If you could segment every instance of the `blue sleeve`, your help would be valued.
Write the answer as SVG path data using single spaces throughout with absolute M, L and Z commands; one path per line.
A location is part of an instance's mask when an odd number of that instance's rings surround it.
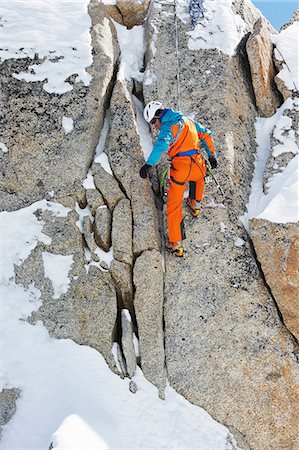
M 211 137 L 212 133 L 213 134 L 211 130 L 205 128 L 199 123 L 194 120 L 194 121 L 199 137 L 201 143 L 204 147 L 208 156 L 209 157 L 213 156 L 216 157 L 216 153 L 214 145 L 213 140 Z
M 194 123 L 196 127 L 198 133 L 208 133 L 210 135 L 214 134 L 208 129 L 203 127 L 201 124 L 194 120 Z
M 163 152 L 167 152 L 170 144 L 171 144 L 172 140 L 172 133 L 171 126 L 167 124 L 162 124 L 159 134 L 155 143 L 152 151 L 147 161 L 147 165 L 153 166 L 159 161 Z

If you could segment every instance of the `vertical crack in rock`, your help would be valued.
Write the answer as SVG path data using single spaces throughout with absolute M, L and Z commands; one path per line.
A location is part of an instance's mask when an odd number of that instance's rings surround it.
M 141 366 L 145 377 L 158 387 L 159 394 L 162 398 L 165 385 L 162 319 L 163 311 L 159 307 L 152 320 L 152 327 L 158 328 L 160 339 L 158 347 L 154 351 L 156 340 L 153 346 L 145 336 L 148 332 L 147 326 L 143 323 L 147 321 L 146 315 L 151 316 L 156 305 L 145 301 L 149 293 L 140 291 L 139 278 L 135 273 L 137 261 L 142 257 L 144 273 L 151 273 L 153 260 L 151 252 L 155 252 L 154 264 L 158 267 L 156 259 L 160 259 L 160 271 L 161 269 L 160 238 L 158 228 L 158 221 L 154 198 L 149 182 L 139 178 L 139 169 L 144 160 L 137 128 L 136 120 L 131 95 L 128 89 L 132 90 L 134 86 L 132 83 L 125 84 L 119 80 L 115 84 L 110 105 L 111 109 L 111 119 L 106 151 L 114 177 L 124 193 L 127 199 L 121 199 L 114 208 L 112 228 L 112 244 L 114 249 L 115 259 L 111 267 L 111 272 L 114 279 L 118 284 L 124 305 L 130 312 L 133 326 L 139 339 L 140 347 L 142 341 L 142 350 L 140 350 Z M 120 344 L 126 360 L 126 369 L 128 374 L 132 373 L 132 342 L 128 354 L 128 342 L 132 340 L 132 336 L 127 329 L 128 325 L 125 321 L 124 310 L 120 318 L 126 335 L 122 337 Z M 155 280 L 151 277 L 151 284 L 149 291 L 152 295 L 157 289 L 163 293 L 163 277 Z M 163 297 L 159 296 L 159 301 L 163 303 Z M 140 308 L 141 302 L 147 310 Z M 136 311 L 136 299 L 139 307 Z M 132 269 L 134 274 L 134 280 L 132 278 Z

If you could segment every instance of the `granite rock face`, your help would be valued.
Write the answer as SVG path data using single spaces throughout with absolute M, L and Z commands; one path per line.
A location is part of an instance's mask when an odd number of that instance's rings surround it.
M 270 39 L 270 33 L 267 24 L 263 18 L 260 18 L 256 23 L 252 34 L 248 39 L 246 45 L 246 49 L 249 61 L 251 73 L 257 108 L 262 117 L 269 117 L 273 115 L 281 102 L 274 83 L 275 70 L 272 57 L 273 51 L 273 45 Z
M 62 95 L 50 94 L 43 90 L 43 82 L 28 83 L 23 80 L 18 80 L 11 75 L 26 70 L 33 62 L 30 58 L 4 61 L 0 68 L 1 72 L 1 87 L 0 108 L 1 112 L 0 129 L 1 139 L 11 151 L 6 153 L 0 152 L 1 177 L 0 182 L 0 198 L 2 210 L 13 210 L 27 205 L 46 196 L 48 192 L 54 192 L 55 198 L 76 193 L 78 183 L 84 178 L 90 165 L 99 137 L 100 127 L 103 121 L 107 101 L 110 95 L 114 73 L 120 49 L 116 40 L 115 31 L 103 4 L 94 0 L 89 4 L 89 12 L 92 19 L 91 33 L 93 49 L 93 63 L 87 70 L 92 77 L 91 86 L 84 86 L 82 82 L 76 84 L 74 80 L 69 80 L 73 87 L 71 91 Z M 73 118 L 74 127 L 70 133 L 65 134 L 62 124 L 62 116 Z M 37 59 L 34 63 L 39 64 Z
M 232 7 L 245 21 L 244 34 L 233 56 L 214 49 L 194 49 L 195 44 L 190 48 L 188 25 L 182 12 L 177 23 L 179 50 L 177 55 L 180 72 L 179 91 L 174 61 L 176 34 L 174 14 L 167 5 L 152 4 L 148 17 L 148 46 L 144 86 L 145 100 L 158 99 L 166 106 L 178 108 L 212 130 L 218 157 L 217 177 L 225 193 L 224 199 L 213 184 L 207 184 L 201 217 L 195 222 L 188 214 L 185 219 L 187 238 L 184 242 L 187 252 L 183 261 L 167 256 L 166 261 L 164 318 L 165 322 L 165 356 L 168 380 L 174 388 L 192 402 L 203 407 L 217 420 L 230 427 L 242 448 L 264 449 L 268 447 L 292 449 L 296 443 L 295 392 L 296 363 L 294 357 L 295 341 L 281 323 L 275 303 L 264 284 L 247 241 L 247 236 L 239 219 L 248 200 L 254 160 L 256 106 L 246 54 L 246 42 L 260 14 L 246 2 L 236 1 Z M 202 27 L 207 26 L 207 18 Z
M 286 326 L 295 337 L 299 340 L 299 285 L 298 276 L 299 240 L 297 224 L 276 224 L 263 219 L 251 219 L 250 224 L 250 230 L 251 236 L 257 256 L 268 284 L 281 312 Z

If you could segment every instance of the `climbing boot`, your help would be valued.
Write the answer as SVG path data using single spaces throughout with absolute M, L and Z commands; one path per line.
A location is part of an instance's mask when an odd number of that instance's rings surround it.
M 200 210 L 200 208 L 198 207 L 200 204 L 200 202 L 198 202 L 195 200 L 188 198 L 187 199 L 187 204 L 190 209 L 190 211 L 193 217 L 198 217 Z
M 178 257 L 182 257 L 184 254 L 184 250 L 182 246 L 177 243 L 169 243 L 165 245 L 167 250 L 168 251 Z

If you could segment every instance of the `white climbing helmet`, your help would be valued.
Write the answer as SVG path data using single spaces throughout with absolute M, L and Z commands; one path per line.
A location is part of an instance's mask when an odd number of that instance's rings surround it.
M 150 101 L 145 107 L 143 112 L 144 118 L 149 124 L 151 121 L 155 116 L 155 114 L 158 109 L 162 109 L 162 103 L 158 101 Z

